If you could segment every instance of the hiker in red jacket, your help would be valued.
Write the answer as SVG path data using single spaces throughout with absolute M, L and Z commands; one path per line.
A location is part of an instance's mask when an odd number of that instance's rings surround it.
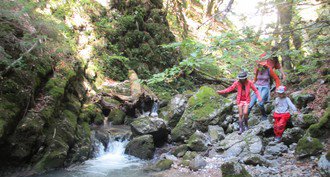
M 238 93 L 237 92 L 236 102 L 238 106 L 239 114 L 239 134 L 241 134 L 246 130 L 248 130 L 248 106 L 250 102 L 251 98 L 250 97 L 250 87 L 254 91 L 257 96 L 258 100 L 261 102 L 262 100 L 258 91 L 254 85 L 251 81 L 247 79 L 247 72 L 241 72 L 238 76 L 239 80 L 234 82 L 231 86 L 223 90 L 219 91 L 216 92 L 219 94 L 223 94 L 228 93 L 232 91 L 236 88 Z M 243 127 L 243 117 L 244 115 L 244 119 L 245 127 Z
M 266 112 L 264 106 L 265 102 L 270 100 L 270 85 L 271 79 L 275 80 L 276 88 L 280 86 L 280 81 L 278 77 L 269 65 L 268 65 L 263 62 L 259 63 L 256 69 L 255 70 L 255 74 L 254 83 L 260 94 L 261 94 L 262 100 L 261 102 L 258 102 L 259 108 L 261 112 L 262 116 L 262 120 L 266 120 L 267 118 Z M 253 94 L 250 101 L 248 111 L 248 115 L 251 111 L 251 110 L 257 101 L 257 98 L 255 94 Z
M 272 48 L 270 53 L 265 52 L 262 54 L 260 56 L 261 61 L 258 62 L 263 62 L 269 66 L 274 70 L 279 70 L 282 76 L 283 80 L 286 80 L 286 76 L 280 63 L 277 56 L 271 56 L 279 49 L 276 47 L 274 47 Z

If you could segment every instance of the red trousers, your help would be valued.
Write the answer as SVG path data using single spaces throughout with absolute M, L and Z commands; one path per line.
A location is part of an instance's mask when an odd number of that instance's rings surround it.
M 274 119 L 274 133 L 276 137 L 281 137 L 286 127 L 287 122 L 290 118 L 291 117 L 290 113 L 275 113 L 275 111 L 273 115 Z

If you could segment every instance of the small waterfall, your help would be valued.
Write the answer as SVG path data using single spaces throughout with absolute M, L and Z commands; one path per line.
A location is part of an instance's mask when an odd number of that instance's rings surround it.
M 83 163 L 79 165 L 72 166 L 66 169 L 63 169 L 40 175 L 40 176 L 45 177 L 53 177 L 72 176 L 76 176 L 93 177 L 97 176 L 104 177 L 110 177 L 114 176 L 119 177 L 131 177 L 150 176 L 141 169 L 146 162 L 142 160 L 132 156 L 127 155 L 124 153 L 126 145 L 128 144 L 128 140 L 123 137 L 122 139 L 110 138 L 109 143 L 106 149 L 101 142 L 97 140 L 95 140 L 96 156 L 96 158 L 88 160 Z
M 158 117 L 159 102 L 157 101 L 155 101 L 152 106 L 151 112 L 150 116 L 154 117 Z

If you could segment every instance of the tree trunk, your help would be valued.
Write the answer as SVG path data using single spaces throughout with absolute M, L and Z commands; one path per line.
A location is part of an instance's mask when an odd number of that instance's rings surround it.
M 213 9 L 215 2 L 214 1 L 216 0 L 209 0 L 207 5 L 206 12 L 206 16 L 211 16 L 212 14 Z
M 293 3 L 292 0 L 276 0 L 278 12 L 281 28 L 282 26 L 281 41 L 281 48 L 283 53 L 282 56 L 282 65 L 283 65 L 285 69 L 291 70 L 292 68 L 292 64 L 290 56 L 286 53 L 288 53 L 290 49 L 290 32 L 291 28 L 290 24 L 292 19 L 292 7 Z

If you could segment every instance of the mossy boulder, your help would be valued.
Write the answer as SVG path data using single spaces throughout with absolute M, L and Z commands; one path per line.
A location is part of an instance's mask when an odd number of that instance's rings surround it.
M 225 162 L 225 163 L 221 165 L 222 176 L 225 177 L 251 177 L 251 176 L 243 166 L 237 162 L 233 161 L 228 161 L 230 162 Z
M 90 103 L 86 103 L 88 104 L 84 104 L 79 115 L 79 120 L 83 122 L 92 123 L 96 123 L 94 124 L 99 125 L 103 124 L 103 120 L 104 120 L 102 113 L 102 111 L 96 104 Z
M 330 115 L 330 108 L 327 108 L 326 112 L 324 114 L 320 119 L 319 122 L 310 126 L 307 131 L 309 132 L 311 136 L 316 138 L 317 137 L 323 138 L 324 137 L 329 137 L 330 131 L 330 123 L 329 119 Z
M 173 152 L 171 153 L 174 155 L 178 157 L 182 157 L 187 152 L 189 148 L 187 144 L 183 144 L 181 145 L 180 145 L 174 148 Z
M 297 143 L 299 140 L 300 139 L 304 136 L 305 131 L 302 128 L 298 127 L 294 127 L 292 128 L 286 129 L 283 134 L 282 137 L 282 143 L 283 141 L 285 145 L 289 145 L 293 143 Z
M 317 118 L 314 114 L 310 113 L 311 114 L 303 114 L 302 116 L 298 115 L 299 116 L 294 115 L 292 121 L 292 123 L 294 126 L 298 126 L 302 128 L 307 129 L 309 126 L 318 122 Z
M 125 151 L 126 154 L 132 155 L 139 158 L 144 159 L 152 159 L 155 149 L 155 147 L 152 135 L 144 135 L 142 136 L 136 137 L 131 140 L 127 145 Z
M 310 137 L 311 136 L 305 136 L 299 140 L 296 149 L 295 154 L 299 157 L 305 157 L 319 154 L 322 151 L 323 147 L 323 146 L 319 139 Z
M 108 117 L 109 117 L 109 121 L 111 121 L 113 125 L 120 125 L 124 123 L 125 119 L 125 114 L 126 116 L 125 112 L 121 111 L 123 110 L 118 109 L 115 109 L 111 110 L 111 111 Z
M 290 97 L 292 98 L 292 102 L 300 109 L 306 107 L 308 103 L 312 102 L 313 100 L 314 102 L 315 96 L 316 95 L 305 93 L 302 92 L 302 91 L 299 91 L 291 93 Z
M 196 129 L 206 132 L 209 124 L 216 124 L 220 123 L 224 120 L 226 116 L 232 109 L 233 103 L 229 100 L 223 97 L 218 95 L 215 90 L 206 86 L 202 86 L 193 96 L 189 98 L 188 102 L 187 107 L 179 122 L 176 126 L 172 131 L 172 141 L 182 141 L 190 137 L 195 131 Z
M 201 132 L 197 130 L 188 140 L 188 146 L 191 150 L 196 151 L 203 151 L 207 150 L 208 146 L 209 143 L 210 145 L 210 142 L 207 136 Z
M 171 167 L 173 163 L 173 161 L 168 159 L 162 159 L 164 160 L 159 160 L 152 169 L 154 171 L 163 171 L 171 168 Z

